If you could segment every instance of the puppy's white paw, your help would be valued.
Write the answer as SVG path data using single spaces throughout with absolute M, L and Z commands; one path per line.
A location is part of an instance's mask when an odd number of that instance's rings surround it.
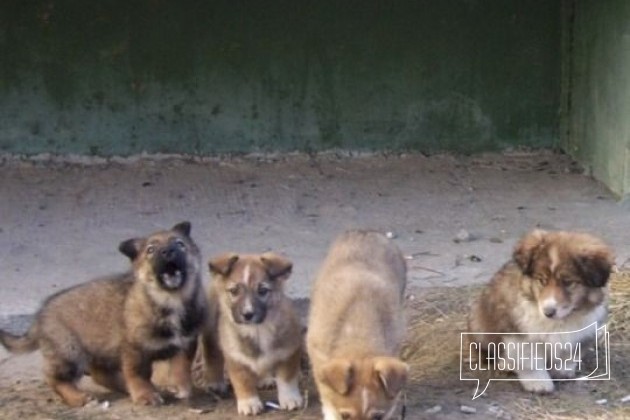
M 288 410 L 295 410 L 301 408 L 303 404 L 303 399 L 298 388 L 294 389 L 289 392 L 278 393 L 278 398 L 281 409 Z
M 331 406 L 327 404 L 322 404 L 322 411 L 323 419 L 326 420 L 337 420 L 338 416 L 335 409 Z
M 187 399 L 191 397 L 192 391 L 191 387 L 183 386 L 177 388 L 175 394 L 174 392 L 174 397 L 178 399 Z
M 555 389 L 553 381 L 547 372 L 542 370 L 540 371 L 518 371 L 517 374 L 523 388 L 527 391 L 540 394 L 552 393 Z
M 552 393 L 555 389 L 552 379 L 546 380 L 520 380 L 521 384 L 525 390 L 531 392 L 539 394 L 543 394 Z
M 246 399 L 239 399 L 237 402 L 237 410 L 240 415 L 256 415 L 260 413 L 265 409 L 262 402 L 258 396 Z
M 298 376 L 287 382 L 279 378 L 277 379 L 278 395 L 278 399 L 280 407 L 285 410 L 295 410 L 301 408 L 303 404 L 303 399 L 298 386 Z

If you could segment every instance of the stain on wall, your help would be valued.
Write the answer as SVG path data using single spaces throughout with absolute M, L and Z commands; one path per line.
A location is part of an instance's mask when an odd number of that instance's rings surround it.
M 474 152 L 515 146 L 554 147 L 558 138 L 560 94 L 560 3 L 546 0 L 485 0 L 331 1 L 301 2 L 282 0 L 264 2 L 200 0 L 105 0 L 94 2 L 71 0 L 6 0 L 0 3 L 0 151 L 11 153 L 73 153 L 93 155 L 125 155 L 141 152 L 210 154 L 232 152 L 344 149 L 361 150 L 401 150 Z

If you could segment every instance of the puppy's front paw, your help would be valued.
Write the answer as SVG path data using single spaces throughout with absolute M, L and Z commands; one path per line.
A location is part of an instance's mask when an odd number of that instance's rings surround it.
M 258 396 L 246 399 L 241 399 L 237 400 L 237 410 L 240 415 L 256 415 L 260 413 L 265 409 L 262 402 Z
M 299 389 L 296 382 L 294 385 L 293 383 L 285 384 L 278 380 L 278 398 L 281 409 L 288 410 L 295 410 L 301 408 L 303 404 L 303 399 Z
M 522 380 L 520 381 L 523 388 L 527 391 L 532 392 L 538 394 L 548 394 L 553 392 L 555 388 L 552 380 L 550 378 L 546 380 Z
M 554 385 L 552 380 L 547 371 L 541 370 L 525 370 L 516 372 L 523 388 L 527 391 L 540 394 L 552 393 L 554 390 Z
M 296 392 L 295 394 L 288 396 L 279 396 L 279 402 L 281 409 L 288 410 L 290 411 L 300 409 L 303 405 L 303 399 L 300 393 Z
M 164 401 L 160 394 L 155 391 L 147 391 L 140 392 L 140 393 L 132 398 L 134 403 L 141 405 L 150 406 L 154 406 L 163 405 Z
M 71 395 L 67 395 L 67 394 L 63 396 L 64 401 L 71 407 L 82 407 L 93 401 L 97 401 L 91 394 L 84 392 L 78 392 Z
M 192 389 L 191 385 L 181 385 L 176 388 L 176 392 L 174 393 L 174 397 L 178 399 L 189 399 L 192 393 Z

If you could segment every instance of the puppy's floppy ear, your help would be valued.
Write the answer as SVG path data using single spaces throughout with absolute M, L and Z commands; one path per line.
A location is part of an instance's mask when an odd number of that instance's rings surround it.
M 409 366 L 405 363 L 396 358 L 390 357 L 378 357 L 374 359 L 374 371 L 378 378 L 388 398 L 393 399 L 402 389 L 407 381 Z
M 272 279 L 285 279 L 289 277 L 292 271 L 292 263 L 289 259 L 274 253 L 268 252 L 261 255 L 260 259 L 263 264 L 264 265 L 268 275 Z
M 328 362 L 321 368 L 319 376 L 321 381 L 327 386 L 336 392 L 341 395 L 345 395 L 350 392 L 353 385 L 355 372 L 351 361 L 346 359 L 336 358 L 338 359 L 333 359 Z
M 574 256 L 574 262 L 580 276 L 588 287 L 602 287 L 606 285 L 612 270 L 612 264 L 606 255 L 598 254 Z
M 188 221 L 184 221 L 174 225 L 171 229 L 171 230 L 179 233 L 184 236 L 189 237 L 191 232 L 191 223 Z
M 532 263 L 535 252 L 544 242 L 545 237 L 548 233 L 546 231 L 539 229 L 535 229 L 523 237 L 517 244 L 513 253 L 513 259 L 525 275 L 532 275 Z
M 231 253 L 227 253 L 216 257 L 210 260 L 208 264 L 209 265 L 209 269 L 212 274 L 216 274 L 224 276 L 228 276 L 231 272 L 233 268 L 235 263 L 238 261 L 239 257 L 237 254 Z
M 136 259 L 139 254 L 144 246 L 145 240 L 140 238 L 134 238 L 127 240 L 120 243 L 118 249 L 121 253 L 128 257 L 132 261 Z

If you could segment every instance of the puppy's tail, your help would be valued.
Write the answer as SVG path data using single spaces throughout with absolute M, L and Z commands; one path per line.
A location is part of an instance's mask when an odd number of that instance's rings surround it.
M 37 338 L 37 325 L 33 324 L 28 331 L 23 335 L 15 335 L 0 329 L 0 343 L 11 353 L 21 354 L 33 352 L 39 348 L 39 342 Z

